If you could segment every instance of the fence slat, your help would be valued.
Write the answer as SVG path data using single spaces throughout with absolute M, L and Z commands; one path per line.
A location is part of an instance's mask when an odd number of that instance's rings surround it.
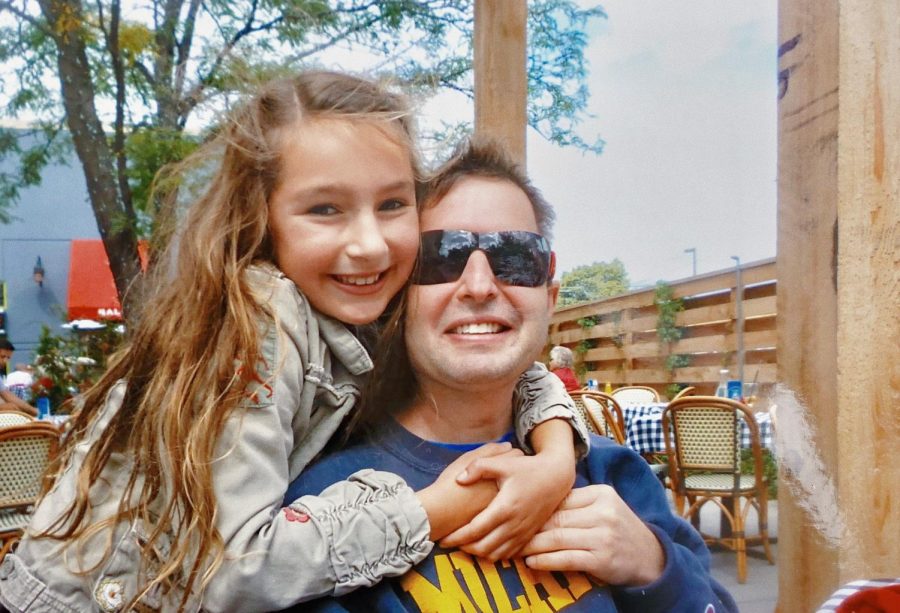
M 576 354 L 576 367 L 584 380 L 591 378 L 614 385 L 635 384 L 649 385 L 664 393 L 672 383 L 696 386 L 700 392 L 711 393 L 717 383 L 720 369 L 728 367 L 736 377 L 738 337 L 735 298 L 736 273 L 733 268 L 670 283 L 675 297 L 682 299 L 685 309 L 676 315 L 676 325 L 682 329 L 682 339 L 669 343 L 661 343 L 656 336 L 658 314 L 655 304 L 655 288 L 640 290 L 605 300 L 558 309 L 551 320 L 549 346 L 560 344 L 571 348 Z M 744 286 L 742 306 L 745 320 L 743 336 L 745 375 L 748 381 L 755 380 L 764 388 L 775 382 L 777 348 L 775 259 L 744 264 L 741 270 Z M 589 326 L 588 317 L 596 323 Z

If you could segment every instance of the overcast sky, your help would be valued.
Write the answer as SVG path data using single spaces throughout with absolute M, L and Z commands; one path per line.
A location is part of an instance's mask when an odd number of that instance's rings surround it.
M 606 0 L 601 3 L 609 16 L 591 36 L 589 84 L 593 119 L 583 127 L 585 136 L 598 133 L 607 143 L 601 156 L 558 149 L 531 132 L 528 142 L 528 167 L 533 180 L 558 210 L 554 244 L 561 272 L 593 261 L 623 260 L 633 286 L 691 276 L 691 256 L 683 250 L 696 247 L 698 274 L 733 266 L 732 255 L 746 262 L 775 256 L 776 235 L 776 132 L 777 0 Z

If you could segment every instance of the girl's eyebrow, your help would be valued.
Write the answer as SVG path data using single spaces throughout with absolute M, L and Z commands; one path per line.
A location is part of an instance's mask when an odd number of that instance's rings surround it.
M 355 187 L 340 183 L 326 183 L 319 185 L 314 185 L 307 187 L 301 187 L 295 191 L 291 192 L 292 197 L 324 197 L 340 195 L 355 192 Z M 375 187 L 378 194 L 406 190 L 414 190 L 416 183 L 412 180 L 403 179 Z
M 404 190 L 414 190 L 415 186 L 415 182 L 411 180 L 404 179 L 397 181 L 384 185 L 379 188 L 379 191 L 384 192 L 390 192 Z

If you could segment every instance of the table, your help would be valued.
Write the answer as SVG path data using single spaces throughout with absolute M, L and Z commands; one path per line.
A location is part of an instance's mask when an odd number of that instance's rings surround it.
M 661 402 L 647 405 L 627 405 L 622 407 L 626 428 L 626 445 L 641 454 L 665 453 L 665 439 L 662 426 L 662 414 L 666 404 Z M 760 441 L 763 448 L 773 449 L 773 434 L 770 414 L 762 412 L 755 414 L 760 433 Z M 742 423 L 742 446 L 750 447 L 750 434 L 746 424 Z
M 45 421 L 53 424 L 60 428 L 64 427 L 64 426 L 71 416 L 68 414 L 51 414 L 44 417 L 40 418 L 40 421 Z

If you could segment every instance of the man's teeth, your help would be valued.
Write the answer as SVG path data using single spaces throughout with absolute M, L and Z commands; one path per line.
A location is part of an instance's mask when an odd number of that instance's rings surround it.
M 380 277 L 380 273 L 367 276 L 347 276 L 337 275 L 337 279 L 342 283 L 360 286 L 371 285 L 377 282 Z
M 454 333 L 459 334 L 491 334 L 500 332 L 502 329 L 502 325 L 495 323 L 474 323 L 470 324 L 465 324 L 454 329 Z

